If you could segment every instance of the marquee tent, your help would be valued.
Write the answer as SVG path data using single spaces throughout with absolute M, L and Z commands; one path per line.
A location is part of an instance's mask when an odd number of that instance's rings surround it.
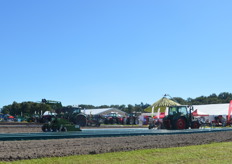
M 155 109 L 154 111 L 155 113 L 158 109 L 159 108 L 160 108 L 160 112 L 165 112 L 166 107 L 176 105 L 180 105 L 180 104 L 169 99 L 165 97 L 162 98 L 156 102 L 152 104 L 152 105 L 145 109 L 146 112 L 152 112 L 152 107 L 156 108 Z

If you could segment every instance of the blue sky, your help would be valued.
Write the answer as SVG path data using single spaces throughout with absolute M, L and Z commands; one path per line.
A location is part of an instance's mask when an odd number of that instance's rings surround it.
M 10 104 L 14 101 L 18 102 L 29 101 L 39 101 L 43 98 L 60 101 L 65 105 L 84 104 L 100 105 L 125 104 L 153 103 L 159 99 L 166 93 L 170 94 L 172 97 L 193 98 L 203 95 L 208 96 L 213 93 L 232 92 L 231 77 L 232 30 L 231 11 L 232 1 L 228 0 L 221 1 L 211 0 L 200 1 L 170 0 L 162 1 L 149 0 L 145 1 L 137 0 L 85 0 L 73 0 L 65 1 L 57 0 L 41 1 L 21 0 L 1 0 L 0 5 L 0 67 L 1 71 L 0 92 L 0 107 Z

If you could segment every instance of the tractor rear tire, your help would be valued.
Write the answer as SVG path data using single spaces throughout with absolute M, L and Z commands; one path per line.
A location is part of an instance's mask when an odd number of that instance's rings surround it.
M 174 124 L 175 129 L 179 130 L 186 129 L 186 125 L 187 123 L 185 119 L 184 118 L 180 118 L 176 120 Z
M 51 127 L 50 129 L 49 125 L 46 124 L 42 126 L 42 131 L 45 132 L 50 132 L 51 131 Z
M 82 127 L 87 125 L 87 119 L 85 115 L 81 114 L 77 115 L 75 119 L 74 124 L 82 126 Z

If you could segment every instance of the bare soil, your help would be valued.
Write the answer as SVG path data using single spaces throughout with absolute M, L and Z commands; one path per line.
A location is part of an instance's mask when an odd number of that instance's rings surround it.
M 35 133 L 42 132 L 41 126 L 0 126 L 0 134 L 3 133 Z
M 225 142 L 232 141 L 232 132 L 219 132 L 215 133 L 186 134 L 178 135 L 142 136 L 118 137 L 87 138 L 69 139 L 40 140 L 20 141 L 0 141 L 0 161 L 9 161 L 25 159 L 29 159 L 47 157 L 56 157 L 72 155 L 91 154 L 96 154 L 110 152 L 124 151 L 128 151 L 142 149 L 159 148 L 178 147 L 191 145 L 195 145 L 208 144 L 214 142 Z M 41 132 L 41 127 L 0 127 L 0 133 L 13 133 L 24 132 Z

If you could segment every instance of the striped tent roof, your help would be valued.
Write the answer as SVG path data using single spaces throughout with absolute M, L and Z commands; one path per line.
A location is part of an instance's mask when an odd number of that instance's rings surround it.
M 162 98 L 150 106 L 159 107 L 165 107 L 169 106 L 180 105 L 180 104 L 169 99 L 165 97 Z
M 180 105 L 180 104 L 169 99 L 165 97 L 162 98 L 156 102 L 151 105 L 151 106 L 148 107 L 143 111 L 148 112 L 152 112 L 152 108 L 154 105 L 154 112 L 157 112 L 158 110 L 158 108 L 160 108 L 160 112 L 165 112 L 166 107 L 170 106 L 179 105 Z

